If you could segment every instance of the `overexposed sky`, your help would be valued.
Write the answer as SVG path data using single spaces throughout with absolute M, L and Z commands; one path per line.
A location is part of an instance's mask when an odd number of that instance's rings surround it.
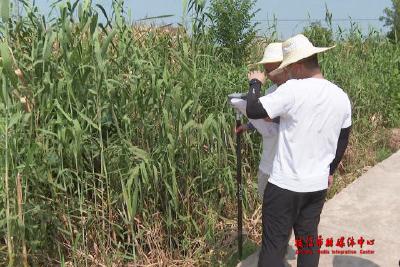
M 350 18 L 361 26 L 364 32 L 368 30 L 369 26 L 381 30 L 384 24 L 378 20 L 383 14 L 384 7 L 391 7 L 391 0 L 327 0 L 323 1 L 319 0 L 258 0 L 256 4 L 257 8 L 261 9 L 257 15 L 256 20 L 261 23 L 259 26 L 260 34 L 264 33 L 274 17 L 277 19 L 277 29 L 280 37 L 285 38 L 299 32 L 311 21 L 325 19 L 325 4 L 333 15 L 333 24 L 335 27 L 339 26 L 345 29 L 350 27 Z M 131 11 L 132 19 L 136 20 L 144 18 L 165 15 L 174 15 L 172 17 L 154 20 L 155 23 L 181 23 L 183 15 L 183 1 L 179 0 L 125 0 L 125 6 Z M 49 4 L 53 1 L 43 0 L 35 0 L 36 3 L 44 13 L 49 12 Z M 111 0 L 94 0 L 91 2 L 102 4 L 109 14 L 111 11 Z

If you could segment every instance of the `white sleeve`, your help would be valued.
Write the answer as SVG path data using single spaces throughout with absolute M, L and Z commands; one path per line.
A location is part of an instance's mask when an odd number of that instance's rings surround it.
M 265 96 L 258 98 L 264 108 L 267 112 L 270 118 L 274 119 L 273 118 L 287 114 L 294 104 L 294 95 L 290 87 L 291 87 L 289 82 L 279 86 L 277 90 L 272 93 Z
M 274 136 L 278 134 L 279 129 L 279 125 L 277 124 L 278 123 L 268 122 L 263 119 L 249 119 L 249 120 L 259 133 L 264 137 Z M 232 100 L 231 98 L 230 104 L 236 109 L 246 116 L 246 109 L 247 101 L 242 99 L 233 98 Z
M 350 101 L 347 97 L 347 103 L 346 110 L 342 126 L 342 128 L 347 128 L 351 126 L 352 125 L 351 114 L 352 116 L 351 105 Z
M 251 123 L 263 137 L 270 137 L 278 135 L 279 130 L 279 126 L 277 123 L 265 121 L 264 119 L 249 119 L 249 120 Z
M 242 99 L 236 98 L 234 98 L 229 101 L 232 106 L 243 114 L 246 115 L 246 111 L 247 101 Z

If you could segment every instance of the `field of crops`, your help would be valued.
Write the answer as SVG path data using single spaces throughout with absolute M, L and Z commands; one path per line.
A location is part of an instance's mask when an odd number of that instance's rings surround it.
M 239 67 L 222 59 L 221 50 L 204 37 L 194 39 L 181 30 L 173 34 L 157 29 L 145 32 L 126 24 L 116 5 L 110 26 L 98 27 L 100 9 L 82 4 L 77 7 L 76 16 L 67 5 L 60 8 L 60 16 L 50 22 L 33 9 L 20 19 L 11 19 L 0 25 L 0 81 L 1 89 L 0 112 L 0 170 L 2 179 L 0 189 L 0 265 L 19 266 L 121 266 L 146 264 L 165 265 L 218 265 L 231 255 L 235 247 L 235 171 L 234 114 L 226 102 L 227 93 L 247 90 L 247 63 L 259 59 L 263 43 L 255 45 L 254 55 Z M 326 77 L 341 86 L 350 96 L 353 106 L 353 132 L 348 150 L 331 191 L 331 196 L 356 178 L 362 171 L 390 154 L 386 129 L 400 127 L 400 47 L 375 33 L 364 37 L 356 29 L 338 36 L 337 47 L 322 57 L 321 61 Z M 255 185 L 261 139 L 255 134 L 245 134 L 243 156 L 244 161 L 246 230 L 255 243 L 260 241 L 259 203 Z

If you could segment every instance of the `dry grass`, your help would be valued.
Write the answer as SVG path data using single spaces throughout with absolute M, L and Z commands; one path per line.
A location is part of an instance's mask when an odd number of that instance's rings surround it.
M 391 149 L 394 151 L 396 151 L 400 149 L 400 128 L 395 128 L 397 129 L 391 129 L 391 133 L 390 140 L 389 144 Z

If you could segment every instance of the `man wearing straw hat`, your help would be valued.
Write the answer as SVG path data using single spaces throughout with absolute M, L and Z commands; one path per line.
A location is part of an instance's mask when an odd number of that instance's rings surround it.
M 249 74 L 250 87 L 247 99 L 246 114 L 251 119 L 267 118 L 272 119 L 280 117 L 278 146 L 274 160 L 272 173 L 264 193 L 262 213 L 262 221 L 263 227 L 262 244 L 258 266 L 282 267 L 286 248 L 292 228 L 294 229 L 296 240 L 301 240 L 302 248 L 298 245 L 299 252 L 297 263 L 297 267 L 311 267 L 318 266 L 319 258 L 317 242 L 318 234 L 318 226 L 328 187 L 332 182 L 332 176 L 340 161 L 347 146 L 351 125 L 351 105 L 347 94 L 340 88 L 323 77 L 318 62 L 317 54 L 333 48 L 322 48 L 314 47 L 310 41 L 303 35 L 299 34 L 289 39 L 282 44 L 283 52 L 283 60 L 281 64 L 271 75 L 286 70 L 290 79 L 271 94 L 261 97 L 259 92 L 261 86 L 265 81 L 265 75 L 261 72 L 253 72 Z M 310 254 L 301 253 L 300 249 L 307 250 Z
M 239 127 L 236 131 L 240 132 L 255 128 L 262 136 L 263 140 L 263 149 L 261 157 L 257 176 L 258 178 L 258 190 L 261 200 L 263 199 L 263 195 L 267 182 L 272 170 L 272 165 L 276 150 L 278 138 L 278 127 L 279 117 L 273 121 L 267 121 L 263 119 L 249 120 L 250 122 Z M 261 61 L 256 63 L 256 65 L 263 65 L 266 74 L 277 68 L 281 63 L 283 58 L 282 51 L 282 43 L 271 43 L 265 48 L 264 55 Z M 266 90 L 266 94 L 269 94 L 275 91 L 279 85 L 283 84 L 287 79 L 286 72 L 281 72 L 274 76 L 267 76 L 274 84 Z M 234 108 L 238 109 L 241 113 L 246 115 L 246 100 L 238 99 L 232 99 L 231 102 Z

